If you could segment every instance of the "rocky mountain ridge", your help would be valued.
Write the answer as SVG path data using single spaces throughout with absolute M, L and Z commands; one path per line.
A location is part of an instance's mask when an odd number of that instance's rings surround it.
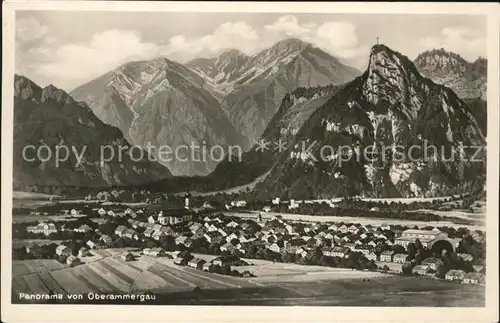
M 14 188 L 22 188 L 33 185 L 76 186 L 102 187 L 114 185 L 136 185 L 171 176 L 169 170 L 155 162 L 149 161 L 146 153 L 134 159 L 124 150 L 121 159 L 116 153 L 120 148 L 130 146 L 123 136 L 120 130 L 99 120 L 85 103 L 76 101 L 64 91 L 52 85 L 42 88 L 24 76 L 15 75 L 14 87 Z M 36 149 L 41 146 L 46 146 L 44 155 L 40 158 L 36 158 Z M 55 157 L 59 148 L 61 161 L 58 166 Z M 108 154 L 101 159 L 101 150 L 103 146 Z M 63 160 L 66 154 L 62 147 L 68 147 L 68 160 Z M 115 153 L 114 157 L 107 161 L 111 156 L 111 149 Z M 33 147 L 33 151 L 26 149 L 26 147 Z M 23 153 L 29 160 L 23 157 Z
M 405 56 L 383 45 L 376 45 L 371 50 L 368 69 L 360 76 L 340 90 L 310 116 L 293 139 L 293 148 L 281 155 L 274 168 L 262 183 L 257 185 L 255 195 L 259 198 L 268 198 L 274 196 L 301 198 L 365 195 L 383 197 L 438 196 L 458 190 L 465 190 L 483 184 L 485 176 L 485 151 L 476 156 L 481 161 L 473 162 L 465 158 L 446 159 L 448 153 L 460 151 L 461 146 L 485 146 L 485 137 L 469 108 L 452 90 L 421 76 L 414 64 Z M 408 154 L 398 155 L 398 147 L 406 150 L 414 146 L 423 147 L 424 143 L 440 148 L 436 154 L 429 157 L 418 153 L 412 156 Z M 373 154 L 366 154 L 366 147 L 387 147 L 387 154 L 382 158 L 373 158 Z M 461 155 L 471 157 L 471 151 L 467 151 Z
M 487 83 L 487 59 L 480 57 L 473 62 L 469 62 L 456 53 L 449 52 L 441 48 L 426 51 L 418 55 L 414 62 L 421 73 L 435 82 L 449 87 L 461 98 L 480 98 L 486 101 Z
M 169 158 L 161 158 L 161 162 L 176 175 L 208 174 L 215 166 L 217 161 L 200 157 L 203 153 L 201 148 L 190 151 L 178 147 L 207 147 L 206 149 L 216 146 L 226 147 L 230 145 L 240 145 L 245 139 L 234 128 L 215 97 L 203 88 L 204 80 L 189 68 L 165 58 L 161 58 L 149 61 L 141 61 L 128 63 L 70 92 L 75 98 L 88 102 L 93 111 L 105 122 L 119 127 L 135 146 L 146 147 L 149 143 L 157 153 L 164 147 L 177 154 Z

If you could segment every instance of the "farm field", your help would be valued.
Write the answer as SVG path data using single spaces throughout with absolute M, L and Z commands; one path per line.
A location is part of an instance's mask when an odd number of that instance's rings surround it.
M 484 230 L 484 226 L 479 225 L 481 224 L 473 225 L 458 224 L 448 221 L 421 221 L 400 219 L 386 218 L 353 217 L 343 216 L 317 216 L 301 214 L 282 213 L 270 212 L 261 212 L 262 219 L 268 220 L 278 215 L 280 215 L 284 219 L 295 221 L 314 222 L 341 222 L 358 223 L 366 225 L 368 224 L 378 226 L 389 223 L 395 225 L 418 226 L 418 227 L 433 226 L 445 226 L 457 228 L 464 227 L 474 230 Z M 227 216 L 233 216 L 241 218 L 257 219 L 258 211 L 253 211 L 248 213 L 238 212 L 223 212 Z
M 47 293 L 51 291 L 62 294 L 99 292 L 104 293 L 123 293 L 140 292 L 148 290 L 154 292 L 161 304 L 238 305 L 326 305 L 423 306 L 481 306 L 484 302 L 484 286 L 472 286 L 426 278 L 394 276 L 375 272 L 354 271 L 346 269 L 278 263 L 262 260 L 244 259 L 252 265 L 233 267 L 239 271 L 248 270 L 258 276 L 250 278 L 242 278 L 220 275 L 175 265 L 171 259 L 140 256 L 137 260 L 127 262 L 118 257 L 127 249 L 107 249 L 105 250 L 93 250 L 94 256 L 84 258 L 85 264 L 73 267 L 61 264 L 55 260 L 33 260 L 13 261 L 13 275 L 12 286 L 14 298 L 20 293 Z M 215 256 L 195 254 L 210 261 Z M 194 292 L 194 287 L 200 287 L 198 291 Z
M 271 284 L 258 288 L 231 289 L 224 293 L 218 293 L 210 291 L 192 292 L 184 292 L 158 295 L 157 304 L 166 304 L 219 305 L 308 306 L 371 306 L 426 307 L 480 307 L 485 305 L 485 290 L 483 286 L 473 286 L 425 278 L 394 276 L 388 276 L 366 279 L 348 279 L 306 282 L 286 282 Z
M 17 214 L 12 216 L 12 219 L 13 223 L 31 222 L 38 221 L 72 221 L 77 220 L 75 219 L 79 217 L 83 217 L 87 216 L 83 214 L 79 215 L 25 215 L 21 214 L 17 215 Z
M 433 210 L 422 209 L 414 211 L 409 211 L 412 212 L 433 213 L 440 216 L 444 216 L 467 220 L 472 221 L 477 221 L 478 225 L 484 226 L 486 217 L 486 208 L 476 208 L 474 213 L 467 212 L 463 210 L 453 210 L 449 211 Z
M 14 239 L 12 243 L 12 246 L 16 248 L 17 248 L 28 245 L 28 244 L 33 243 L 34 243 L 40 246 L 49 244 L 54 243 L 58 244 L 62 242 L 62 240 L 39 239 Z
M 51 197 L 55 197 L 56 198 L 60 196 L 54 194 L 50 194 L 33 192 L 13 191 L 13 199 L 47 199 L 47 200 L 51 198 Z
M 64 294 L 71 293 L 88 293 L 92 292 L 113 293 L 122 293 L 150 291 L 168 292 L 189 291 L 196 287 L 204 289 L 230 289 L 244 287 L 252 287 L 257 286 L 244 279 L 213 274 L 194 269 L 175 265 L 171 259 L 140 256 L 137 260 L 128 262 L 121 259 L 120 255 L 128 249 L 116 249 L 92 250 L 93 255 L 82 259 L 85 263 L 79 266 L 71 267 L 61 264 L 55 260 L 31 260 L 13 261 L 13 282 L 12 286 L 14 295 L 21 293 L 40 293 L 45 294 L 51 291 Z

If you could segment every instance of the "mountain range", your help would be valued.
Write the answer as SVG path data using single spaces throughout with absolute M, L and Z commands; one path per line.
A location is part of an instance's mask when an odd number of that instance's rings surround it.
M 337 84 L 350 80 L 359 75 L 359 71 L 343 64 L 337 59 L 312 45 L 296 39 L 287 39 L 251 57 L 247 56 L 236 50 L 230 50 L 213 59 L 196 59 L 184 65 L 162 58 L 146 61 L 128 63 L 72 91 L 71 95 L 77 100 L 87 102 L 96 115 L 105 122 L 118 127 L 132 144 L 144 147 L 149 142 L 156 147 L 167 145 L 174 150 L 179 146 L 195 144 L 199 146 L 203 144 L 208 147 L 221 146 L 227 151 L 227 147 L 237 145 L 246 150 L 252 147 L 276 112 L 284 96 L 298 87 Z M 182 161 L 188 156 L 181 156 L 175 160 L 163 162 L 175 175 L 206 175 L 214 169 L 217 163 L 211 160 L 197 161 L 190 157 L 188 161 Z
M 487 59 L 480 57 L 473 62 L 469 62 L 456 53 L 449 52 L 441 48 L 426 51 L 418 55 L 414 62 L 422 75 L 426 76 L 438 84 L 442 84 L 450 88 L 462 99 L 479 98 L 486 100 L 487 85 Z
M 111 185 L 135 185 L 172 176 L 170 171 L 160 164 L 149 161 L 146 154 L 139 160 L 140 154 L 135 151 L 134 160 L 125 151 L 120 159 L 117 154 L 118 148 L 130 146 L 119 129 L 102 122 L 85 103 L 76 101 L 64 91 L 51 85 L 41 88 L 26 77 L 15 75 L 14 90 L 14 139 L 13 148 L 14 158 L 13 165 L 14 189 L 25 189 L 31 186 L 72 186 L 107 187 Z M 56 166 L 55 159 L 56 148 L 66 146 L 69 150 L 69 158 Z M 101 147 L 105 147 L 109 158 L 111 147 L 115 152 L 115 159 L 101 163 Z M 49 147 L 52 155 L 45 161 L 49 156 L 46 148 L 40 151 L 41 158 L 35 158 L 37 148 L 44 145 Z M 59 148 L 61 159 L 66 156 L 65 151 Z M 76 155 L 83 157 L 79 166 Z M 23 158 L 23 150 L 29 160 Z M 34 146 L 30 151 L 24 147 Z
M 485 146 L 485 136 L 469 107 L 450 89 L 422 76 L 412 62 L 405 56 L 383 45 L 376 45 L 371 50 L 368 68 L 362 75 L 344 87 L 313 112 L 294 137 L 292 148 L 281 154 L 275 165 L 264 181 L 256 186 L 255 194 L 259 199 L 277 196 L 301 198 L 366 195 L 379 197 L 438 196 L 482 186 L 485 179 L 485 151 L 478 153 L 478 162 L 469 160 L 474 151 L 466 150 L 462 156 L 470 158 L 450 158 L 452 151 L 459 152 L 461 146 Z M 436 155 L 426 156 L 423 151 L 429 146 L 437 147 Z M 379 148 L 378 155 L 363 153 L 368 146 Z M 409 147 L 420 147 L 419 153 L 408 154 Z M 389 151 L 383 157 L 381 153 L 383 146 Z M 404 149 L 398 153 L 399 147 Z
M 76 172 L 69 167 L 63 170 L 16 160 L 15 183 L 62 185 L 139 185 L 153 182 L 152 186 L 169 189 L 222 190 L 261 179 L 254 193 L 257 198 L 282 197 L 321 197 L 349 195 L 390 196 L 435 196 L 469 188 L 484 180 L 484 151 L 479 162 L 473 163 L 462 160 L 441 160 L 444 155 L 462 145 L 485 145 L 486 125 L 486 103 L 479 94 L 486 89 L 486 59 L 469 63 L 456 54 L 438 50 L 424 52 L 413 61 L 383 45 L 375 45 L 370 52 L 368 69 L 362 73 L 316 47 L 296 39 L 286 39 L 252 56 L 248 56 L 236 50 L 229 50 L 213 58 L 198 58 L 183 65 L 165 58 L 127 63 L 75 89 L 69 94 L 52 86 L 43 89 L 24 77 L 15 76 L 15 147 L 20 147 L 38 142 L 56 145 L 61 142 L 98 147 L 102 144 L 168 147 L 172 150 L 191 145 L 228 148 L 234 144 L 244 148 L 239 163 L 226 156 L 221 162 L 201 158 L 201 151 L 190 156 L 185 148 L 177 159 L 160 161 L 163 165 L 145 160 L 134 166 L 130 160 L 101 167 L 94 158 L 86 162 L 85 172 Z M 433 160 L 420 161 L 388 159 L 369 161 L 358 152 L 371 145 L 393 147 L 388 150 L 395 155 L 395 147 L 409 147 L 425 143 L 444 148 Z M 350 147 L 351 159 L 339 165 L 340 147 Z M 332 150 L 326 160 L 316 160 L 323 146 Z M 313 143 L 310 155 L 302 150 Z M 151 154 L 158 158 L 157 150 Z M 32 128 L 36 131 L 23 133 Z
M 105 122 L 120 128 L 132 144 L 145 147 L 149 144 L 156 148 L 154 156 L 162 158 L 161 162 L 171 170 L 174 175 L 205 174 L 215 168 L 215 161 L 201 156 L 201 149 L 193 149 L 194 159 L 187 149 L 177 147 L 196 145 L 209 147 L 217 146 L 239 145 L 245 140 L 233 126 L 215 97 L 203 88 L 204 79 L 183 65 L 163 58 L 128 63 L 72 91 L 71 94 L 75 99 L 87 102 L 93 111 Z M 171 151 L 177 150 L 177 155 L 161 157 L 160 155 L 162 147 Z
M 187 64 L 192 67 L 206 79 L 208 88 L 225 96 L 221 103 L 223 107 L 235 126 L 248 140 L 245 150 L 249 148 L 257 141 L 278 109 L 285 95 L 299 87 L 310 87 L 342 84 L 353 79 L 360 74 L 358 70 L 343 63 L 338 59 L 309 43 L 294 38 L 290 38 L 279 42 L 271 47 L 260 52 L 252 57 L 248 57 L 241 53 L 233 51 L 223 54 L 213 62 L 210 75 L 203 72 L 208 69 L 206 64 L 200 64 L 198 59 Z

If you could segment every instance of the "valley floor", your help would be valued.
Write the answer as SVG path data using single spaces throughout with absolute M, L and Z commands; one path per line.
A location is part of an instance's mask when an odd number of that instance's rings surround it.
M 359 223 L 365 225 L 369 224 L 371 225 L 378 226 L 389 223 L 393 225 L 413 226 L 417 226 L 421 227 L 426 226 L 433 226 L 437 227 L 441 226 L 445 226 L 457 228 L 464 227 L 474 230 L 485 230 L 484 222 L 479 222 L 473 225 L 468 225 L 456 223 L 449 221 L 421 221 L 401 219 L 387 218 L 354 217 L 344 216 L 321 216 L 301 214 L 266 212 L 261 212 L 262 220 L 269 220 L 278 215 L 287 220 L 297 221 L 318 222 L 338 222 Z M 251 211 L 247 212 L 225 212 L 225 216 L 233 216 L 241 218 L 256 219 L 258 215 L 259 211 Z

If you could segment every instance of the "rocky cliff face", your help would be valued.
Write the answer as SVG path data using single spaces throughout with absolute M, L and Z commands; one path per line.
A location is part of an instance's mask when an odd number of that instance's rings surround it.
M 235 81 L 242 72 L 246 63 L 250 60 L 250 57 L 237 50 L 232 49 L 225 52 L 214 58 L 201 58 L 195 59 L 187 63 L 186 65 L 202 76 L 208 82 L 206 88 L 220 95 L 217 97 L 222 97 L 228 94 L 228 92 L 232 89 L 230 85 L 233 81 Z
M 479 58 L 472 63 L 467 61 L 457 54 L 440 49 L 435 49 L 420 54 L 414 62 L 421 73 L 435 82 L 446 86 L 450 88 L 461 98 L 481 98 L 486 100 L 487 85 L 487 60 L 483 58 Z
M 259 177 L 265 175 L 274 167 L 276 162 L 283 153 L 290 149 L 294 138 L 304 123 L 309 117 L 342 87 L 331 85 L 323 87 L 299 88 L 292 92 L 287 94 L 281 103 L 278 111 L 268 124 L 259 141 L 259 144 L 254 145 L 249 151 L 243 153 L 240 159 L 234 158 L 231 159 L 227 158 L 219 164 L 213 172 L 204 180 L 212 184 L 210 190 L 221 190 L 250 183 Z
M 371 50 L 368 69 L 359 77 L 339 91 L 309 117 L 293 140 L 293 147 L 279 158 L 275 167 L 256 191 L 256 195 L 262 198 L 272 196 L 290 196 L 312 198 L 353 195 L 367 195 L 385 197 L 432 196 L 449 194 L 458 190 L 466 190 L 484 183 L 485 167 L 485 151 L 473 157 L 480 161 L 470 161 L 474 149 L 466 149 L 461 153 L 461 147 L 485 146 L 485 138 L 468 106 L 450 89 L 421 76 L 412 62 L 406 57 L 383 45 L 376 45 Z M 437 151 L 431 150 L 425 147 L 436 147 Z
M 105 122 L 119 127 L 130 139 L 131 143 L 141 147 L 154 146 L 155 156 L 176 175 L 201 175 L 209 173 L 216 165 L 218 159 L 202 157 L 204 146 L 208 153 L 213 146 L 222 146 L 226 152 L 229 145 L 241 145 L 245 140 L 235 129 L 220 106 L 216 98 L 203 88 L 205 80 L 190 69 L 180 64 L 163 58 L 153 60 L 128 63 L 113 71 L 72 91 L 74 98 L 88 102 L 92 110 Z M 170 157 L 160 154 L 163 147 L 172 152 Z
M 102 123 L 85 103 L 75 101 L 72 97 L 62 90 L 50 85 L 43 89 L 27 78 L 16 75 L 14 87 L 14 188 L 32 185 L 76 186 L 89 186 L 100 187 L 112 185 L 136 185 L 171 176 L 170 172 L 164 167 L 148 160 L 147 156 L 143 151 L 143 158 L 137 153 L 133 160 L 124 149 L 121 159 L 117 156 L 119 148 L 130 146 L 118 128 Z M 113 150 L 117 155 L 109 161 L 101 162 L 101 147 L 107 147 L 106 152 Z M 67 155 L 61 147 L 68 147 L 68 159 L 56 164 L 56 150 L 59 149 L 61 159 Z M 42 151 L 41 158 L 36 158 L 36 149 L 43 145 L 48 146 Z M 33 149 L 25 151 L 27 158 L 35 160 L 29 161 L 23 158 L 23 149 L 31 145 Z M 82 157 L 79 165 L 77 155 Z M 50 149 L 52 156 L 48 155 L 47 149 Z M 108 154 L 105 158 L 112 157 Z

